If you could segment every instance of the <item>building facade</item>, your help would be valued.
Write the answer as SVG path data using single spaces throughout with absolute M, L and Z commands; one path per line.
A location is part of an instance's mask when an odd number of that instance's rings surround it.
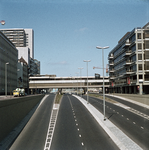
M 22 88 L 25 89 L 25 92 L 28 93 L 29 85 L 28 69 L 28 66 L 26 61 L 21 57 L 18 61 L 17 68 L 17 86 L 18 88 Z
M 122 93 L 135 93 L 144 94 L 142 93 L 148 94 L 149 92 L 149 41 L 149 23 L 147 23 L 144 27 L 140 28 L 136 28 L 132 30 L 132 31 L 125 34 L 122 39 L 120 39 L 118 43 L 114 49 L 110 51 L 108 58 L 109 60 L 109 72 L 110 88 L 109 88 L 111 92 Z
M 40 74 L 40 61 L 36 60 L 37 59 L 30 58 L 30 65 L 29 76 L 38 75 Z
M 22 49 L 21 48 L 21 47 L 25 47 L 29 48 L 30 52 L 30 57 L 33 58 L 34 58 L 34 33 L 33 29 L 2 29 L 1 32 L 2 32 L 6 35 L 15 46 L 18 50 L 24 50 Z
M 22 58 L 27 62 L 28 68 L 29 72 L 28 70 L 29 75 L 41 74 L 40 73 L 40 61 L 39 61 L 36 59 L 34 59 L 34 33 L 33 29 L 5 29 L 1 30 L 10 40 L 15 45 L 18 50 L 18 59 Z
M 17 69 L 18 55 L 18 51 L 13 43 L 1 32 L 0 33 L 0 95 L 6 94 L 5 93 L 6 90 L 8 94 L 12 94 L 12 92 L 17 86 Z

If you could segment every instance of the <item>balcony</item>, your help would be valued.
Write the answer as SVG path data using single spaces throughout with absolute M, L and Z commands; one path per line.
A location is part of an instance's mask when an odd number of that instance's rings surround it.
M 126 71 L 126 75 L 129 75 L 135 73 L 131 70 L 127 70 L 129 71 Z
M 108 72 L 112 73 L 116 70 L 113 69 Z
M 123 65 L 125 66 L 133 64 L 132 63 L 132 61 L 125 61 L 127 62 Z
M 131 51 L 126 51 L 126 52 L 123 57 L 127 57 L 131 55 Z
M 112 53 L 109 57 L 109 60 L 114 58 L 113 54 Z
M 129 44 L 131 43 L 127 42 L 122 46 L 122 48 L 126 48 L 127 47 L 131 45 Z
M 110 76 L 111 81 L 112 80 L 115 79 L 115 76 Z
M 115 64 L 112 62 L 110 62 L 109 65 L 112 66 Z

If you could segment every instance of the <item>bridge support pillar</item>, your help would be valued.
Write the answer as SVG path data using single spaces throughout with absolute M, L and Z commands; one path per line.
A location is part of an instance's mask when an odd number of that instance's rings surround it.
M 84 94 L 88 93 L 87 92 L 87 88 L 83 88 Z
M 59 88 L 58 90 L 59 94 L 62 94 L 62 88 Z

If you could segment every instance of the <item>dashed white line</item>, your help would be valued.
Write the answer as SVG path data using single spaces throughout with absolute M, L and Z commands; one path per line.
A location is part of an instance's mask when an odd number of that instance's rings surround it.
M 82 146 L 84 146 L 84 143 L 82 141 Z
M 129 120 L 129 118 L 126 119 Z
M 136 124 L 134 121 L 133 124 Z
M 78 136 L 81 137 L 81 135 Z
M 141 129 L 143 129 L 145 128 L 141 126 Z

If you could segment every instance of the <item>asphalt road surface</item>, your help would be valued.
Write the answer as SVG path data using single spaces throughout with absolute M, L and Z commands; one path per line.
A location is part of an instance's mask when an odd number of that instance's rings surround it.
M 57 122 L 55 127 L 55 131 L 53 137 L 51 146 L 50 150 L 115 150 L 119 149 L 117 147 L 110 138 L 103 130 L 96 121 L 93 117 L 88 111 L 82 104 L 81 102 L 74 97 L 70 95 L 64 95 L 61 104 L 58 115 Z
M 38 109 L 37 109 L 32 117 L 28 123 L 18 137 L 11 147 L 10 150 L 43 150 L 44 148 L 45 141 L 48 127 L 51 113 L 53 105 L 55 95 L 53 94 L 51 94 L 45 99 Z
M 105 106 L 106 112 L 106 117 L 111 121 L 118 127 L 126 134 L 135 142 L 141 147 L 145 150 L 148 150 L 149 148 L 149 120 L 142 117 L 134 113 L 127 110 L 127 106 L 126 109 L 115 105 L 108 102 L 106 102 L 106 108 Z M 96 107 L 102 114 L 103 112 L 103 101 L 99 99 L 91 97 L 90 96 L 89 101 L 94 107 Z M 140 111 L 146 112 L 146 109 L 138 106 L 136 106 L 128 102 L 125 102 L 125 105 L 135 108 Z M 122 101 L 117 99 L 117 101 L 122 102 Z M 82 97 L 86 99 L 86 96 Z

